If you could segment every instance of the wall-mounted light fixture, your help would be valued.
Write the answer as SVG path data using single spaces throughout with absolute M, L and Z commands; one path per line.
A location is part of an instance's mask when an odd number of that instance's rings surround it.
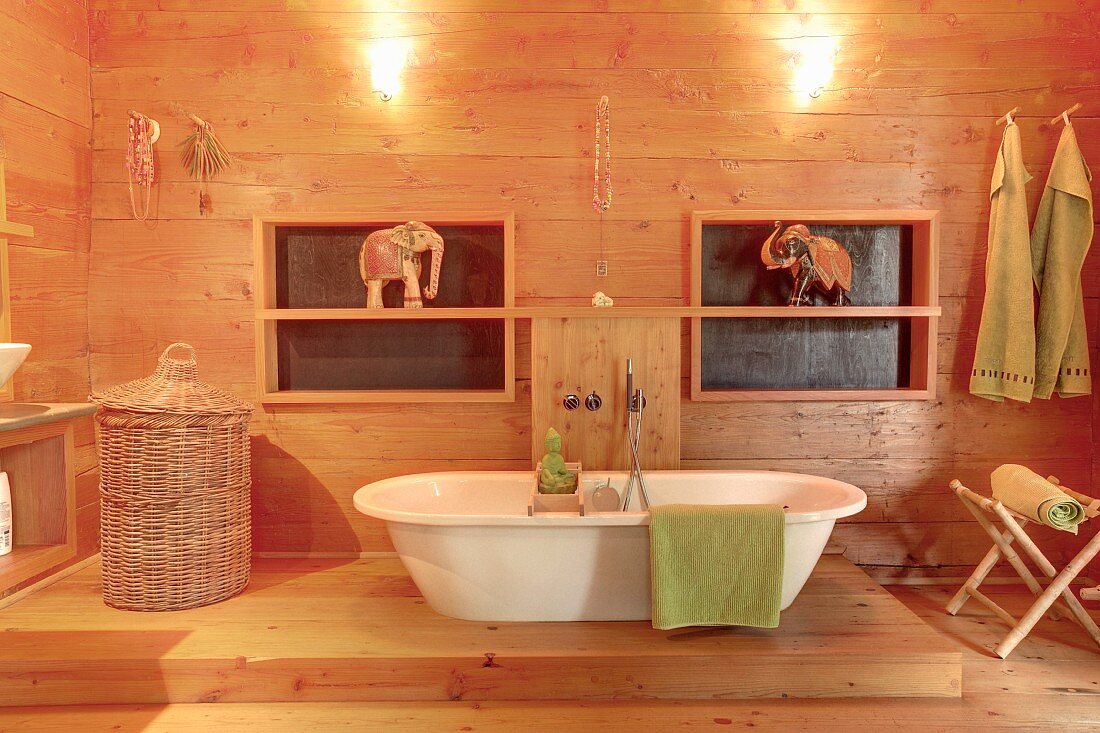
M 401 72 L 405 67 L 410 45 L 407 40 L 399 38 L 378 39 L 371 45 L 368 52 L 371 68 L 372 91 L 378 93 L 382 101 L 388 101 L 400 91 L 400 82 Z
M 814 99 L 819 98 L 832 77 L 838 49 L 837 38 L 829 36 L 807 36 L 798 39 L 790 57 L 790 62 L 793 73 L 793 82 L 792 87 L 797 94 Z

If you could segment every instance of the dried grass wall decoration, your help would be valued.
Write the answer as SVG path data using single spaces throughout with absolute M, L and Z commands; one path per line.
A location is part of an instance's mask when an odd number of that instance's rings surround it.
M 205 189 L 207 183 L 219 173 L 230 165 L 231 157 L 227 150 L 217 137 L 209 123 L 195 115 L 189 115 L 196 129 L 179 144 L 183 148 L 181 159 L 190 177 L 199 182 L 199 215 L 205 215 L 210 205 L 209 195 Z

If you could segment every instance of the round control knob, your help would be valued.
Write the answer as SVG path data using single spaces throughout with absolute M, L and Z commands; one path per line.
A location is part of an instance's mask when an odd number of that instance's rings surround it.
M 602 405 L 602 398 L 594 391 L 585 398 L 585 405 L 586 409 L 593 412 L 599 410 Z
M 580 398 L 574 394 L 568 394 L 563 398 L 562 403 L 566 410 L 571 411 L 578 409 L 581 403 Z

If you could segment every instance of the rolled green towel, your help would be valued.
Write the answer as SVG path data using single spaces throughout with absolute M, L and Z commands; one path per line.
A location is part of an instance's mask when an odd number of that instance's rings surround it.
M 1079 502 L 1052 483 L 1024 466 L 1015 464 L 1004 464 L 991 473 L 991 485 L 993 497 L 1015 512 L 1053 528 L 1077 534 L 1077 525 L 1086 519 L 1084 508 Z
M 675 504 L 655 506 L 650 509 L 651 566 L 652 574 L 652 626 L 658 629 L 672 629 L 687 626 L 735 625 L 773 628 L 779 625 L 784 561 L 784 511 L 779 505 L 697 505 Z

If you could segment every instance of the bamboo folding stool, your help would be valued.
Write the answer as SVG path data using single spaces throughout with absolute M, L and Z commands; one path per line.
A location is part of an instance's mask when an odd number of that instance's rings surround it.
M 955 615 L 972 596 L 1009 625 L 1012 629 L 994 650 L 999 657 L 1006 658 L 1034 627 L 1044 614 L 1055 620 L 1065 613 L 1085 630 L 1096 644 L 1100 646 L 1100 629 L 1074 595 L 1069 585 L 1100 551 L 1100 530 L 1059 573 L 1023 528 L 1032 520 L 1005 507 L 1001 502 L 973 492 L 956 479 L 951 482 L 951 488 L 993 541 L 994 545 L 978 565 L 973 573 L 946 606 L 947 613 Z M 1021 619 L 1017 619 L 977 589 L 1000 559 L 1005 559 L 1037 598 Z M 1086 521 L 1100 515 L 1100 501 L 1060 485 L 1061 490 L 1085 506 Z M 1050 582 L 1044 589 L 1012 545 L 1014 540 Z M 999 529 L 992 519 L 998 520 L 1005 529 Z M 1052 483 L 1059 484 L 1055 477 L 1047 477 Z

